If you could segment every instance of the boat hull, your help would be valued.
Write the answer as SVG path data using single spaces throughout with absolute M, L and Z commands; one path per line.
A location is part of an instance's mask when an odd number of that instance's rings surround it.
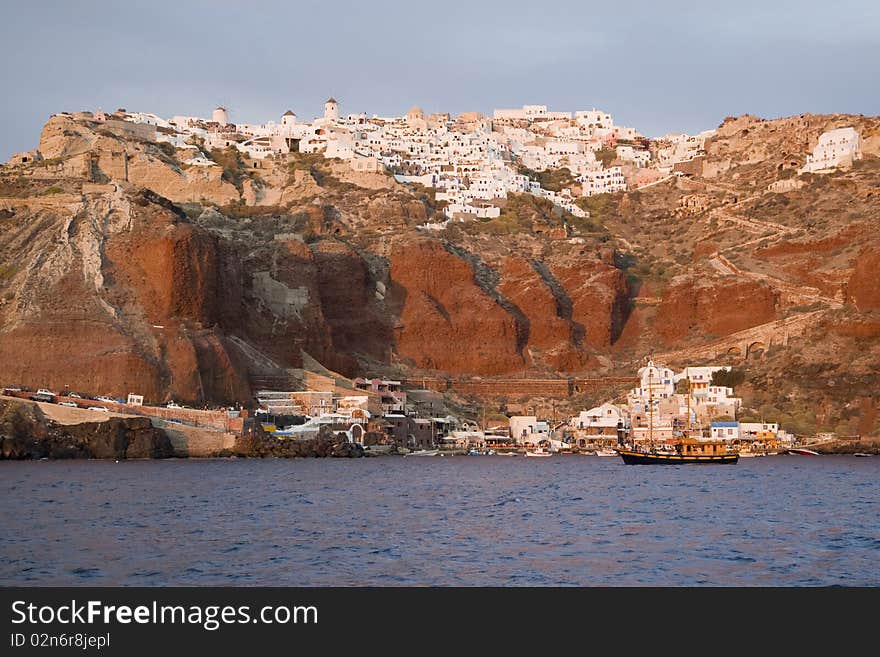
M 737 464 L 739 455 L 737 454 L 711 455 L 695 455 L 689 456 L 645 453 L 626 450 L 618 450 L 618 453 L 622 458 L 625 464 L 630 465 L 638 465 L 642 464 L 655 465 L 659 465 L 666 464 L 670 465 L 693 464 L 709 465 L 712 464 Z

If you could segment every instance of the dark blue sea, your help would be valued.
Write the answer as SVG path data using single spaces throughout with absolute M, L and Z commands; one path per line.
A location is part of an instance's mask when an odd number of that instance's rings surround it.
M 462 457 L 284 460 L 54 461 L 0 463 L 0 585 L 586 585 L 726 585 L 880 585 L 880 458 L 782 456 L 746 459 L 733 466 L 626 466 L 617 458 L 563 456 L 541 459 L 484 456 Z

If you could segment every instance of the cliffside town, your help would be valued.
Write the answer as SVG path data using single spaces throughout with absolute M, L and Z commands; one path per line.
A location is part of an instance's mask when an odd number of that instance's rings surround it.
M 426 114 L 416 106 L 400 118 L 345 114 L 331 97 L 322 116 L 303 123 L 292 112 L 260 125 L 233 124 L 222 107 L 208 118 L 156 115 L 130 111 L 62 113 L 49 117 L 35 150 L 15 155 L 0 171 L 0 383 L 124 396 L 134 392 L 149 401 L 251 405 L 258 390 L 308 391 L 310 377 L 376 377 L 439 392 L 443 403 L 473 418 L 574 413 L 616 396 L 624 403 L 633 375 L 649 358 L 670 367 L 731 365 L 745 373 L 735 411 L 746 422 L 767 418 L 801 434 L 876 435 L 880 430 L 880 291 L 875 281 L 880 258 L 880 117 L 811 114 L 769 121 L 749 116 L 725 119 L 714 131 L 649 139 L 601 111 L 553 112 L 539 104 L 485 114 Z

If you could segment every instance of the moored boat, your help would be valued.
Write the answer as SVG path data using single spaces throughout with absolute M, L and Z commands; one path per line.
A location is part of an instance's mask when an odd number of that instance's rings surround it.
M 552 456 L 552 453 L 544 450 L 544 449 L 539 447 L 533 450 L 525 452 L 524 456 L 529 457 L 547 457 Z
M 809 449 L 801 448 L 793 448 L 788 450 L 788 454 L 797 455 L 817 456 L 820 454 L 817 452 Z
M 662 449 L 656 448 L 638 448 L 627 449 L 621 448 L 617 450 L 626 465 L 643 464 L 669 464 L 673 465 L 690 464 L 737 464 L 739 456 L 735 451 L 729 451 L 726 444 L 722 441 L 702 441 L 694 439 L 683 439 L 678 442 L 666 445 Z
M 617 456 L 617 450 L 611 449 L 597 449 L 594 454 L 595 456 L 604 457 L 612 457 Z
M 417 450 L 403 456 L 436 456 L 441 455 L 439 450 Z

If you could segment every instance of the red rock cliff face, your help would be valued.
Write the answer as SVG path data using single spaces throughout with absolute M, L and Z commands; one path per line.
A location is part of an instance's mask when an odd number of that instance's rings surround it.
M 860 311 L 880 310 L 880 284 L 878 284 L 878 272 L 880 272 L 880 247 L 867 247 L 861 252 L 857 260 L 856 265 L 847 285 L 849 297 Z
M 3 374 L 3 380 L 22 384 L 32 388 L 49 387 L 57 391 L 66 389 L 116 395 L 140 391 L 151 399 L 160 398 L 162 375 L 160 366 L 141 350 L 135 340 L 123 334 L 113 322 L 97 319 L 67 317 L 55 319 L 39 317 L 23 323 L 0 337 L 0 370 Z
M 624 273 L 607 262 L 595 260 L 588 260 L 574 264 L 552 265 L 550 269 L 572 300 L 572 321 L 583 329 L 583 345 L 596 350 L 605 350 L 612 346 L 620 335 L 628 315 L 628 304 L 629 290 Z
M 46 217 L 38 239 L 20 243 L 18 256 L 23 272 L 17 281 L 14 303 L 0 321 L 0 367 L 5 379 L 26 385 L 123 397 L 130 392 L 142 394 L 150 401 L 162 401 L 170 397 L 193 402 L 205 400 L 226 401 L 245 399 L 250 395 L 245 370 L 231 351 L 218 321 L 218 265 L 215 240 L 199 228 L 182 222 L 173 210 L 149 192 L 133 192 L 125 196 L 91 197 L 80 211 L 60 206 L 50 220 Z M 10 247 L 16 233 L 5 233 L 3 247 Z
M 322 361 L 333 353 L 329 328 L 321 311 L 319 287 L 317 280 L 317 265 L 309 247 L 297 239 L 265 245 L 255 249 L 250 245 L 242 245 L 227 259 L 240 262 L 240 275 L 246 295 L 239 320 L 230 317 L 230 330 L 237 326 L 239 334 L 283 366 L 301 366 L 301 349 Z
M 387 362 L 392 339 L 391 319 L 377 305 L 385 295 L 372 279 L 367 264 L 361 256 L 348 245 L 333 239 L 326 239 L 313 244 L 312 251 L 316 263 L 321 309 L 331 331 L 333 347 L 337 354 L 338 367 L 345 373 L 354 374 L 358 367 L 352 356 L 356 354 L 376 361 Z
M 525 364 L 521 332 L 515 317 L 477 283 L 473 266 L 460 257 L 445 250 L 441 241 L 425 239 L 410 243 L 395 252 L 390 259 L 391 299 L 399 314 L 399 323 L 395 331 L 396 352 L 400 358 L 411 361 L 418 368 L 435 369 L 455 374 L 505 374 L 522 369 Z
M 713 336 L 722 336 L 775 320 L 779 294 L 769 287 L 755 281 L 730 281 L 713 279 L 702 281 L 695 279 L 687 279 L 677 282 L 668 288 L 660 305 L 655 325 L 657 332 L 669 344 L 695 333 Z
M 532 262 L 521 256 L 512 255 L 505 258 L 501 264 L 498 291 L 519 308 L 528 321 L 528 354 L 533 363 L 537 361 L 558 370 L 579 370 L 587 364 L 589 358 L 583 349 L 584 327 L 572 321 L 572 302 L 567 293 L 541 263 Z
M 217 253 L 214 239 L 191 225 L 173 223 L 159 212 L 158 217 L 130 232 L 122 233 L 111 239 L 105 251 L 107 261 L 105 267 L 109 274 L 138 304 L 151 322 L 158 324 L 168 321 L 187 321 L 210 325 L 217 320 Z

